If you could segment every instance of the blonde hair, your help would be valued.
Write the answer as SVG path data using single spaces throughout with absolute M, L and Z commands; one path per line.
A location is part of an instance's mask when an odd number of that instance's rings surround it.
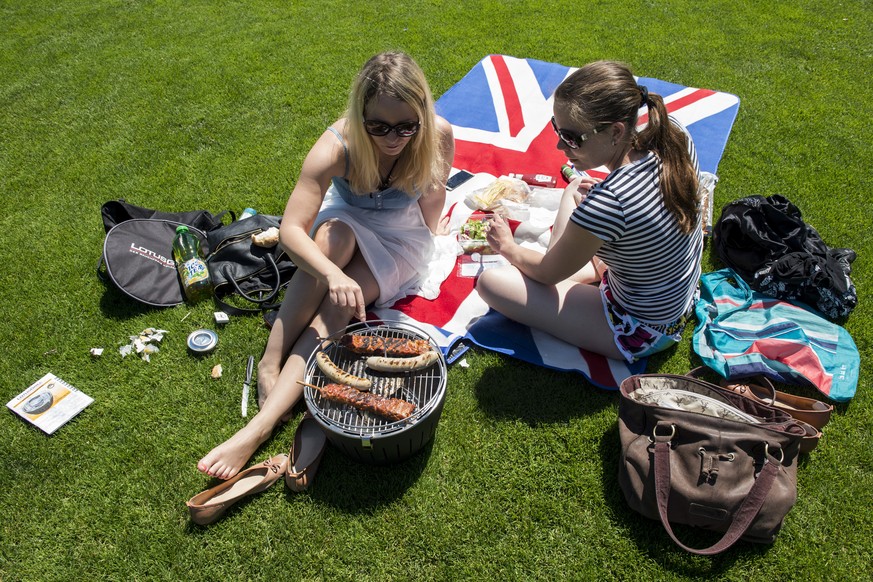
M 420 128 L 405 147 L 392 172 L 392 186 L 412 195 L 418 190 L 425 193 L 431 185 L 440 181 L 443 170 L 439 132 L 437 128 L 433 97 L 423 72 L 411 57 L 402 52 L 386 52 L 374 56 L 366 63 L 353 82 L 346 112 L 345 134 L 349 144 L 350 164 L 348 180 L 352 190 L 357 194 L 367 194 L 378 189 L 382 180 L 380 175 L 378 150 L 372 139 L 365 131 L 363 126 L 365 109 L 372 99 L 379 96 L 388 96 L 407 103 L 417 114 Z
M 623 121 L 629 130 L 627 135 L 633 147 L 640 151 L 653 151 L 662 161 L 660 188 L 665 205 L 677 221 L 682 231 L 689 234 L 697 226 L 699 209 L 697 173 L 692 163 L 684 133 L 670 121 L 662 97 L 648 92 L 645 88 L 638 85 L 629 68 L 622 63 L 610 61 L 598 61 L 580 68 L 563 81 L 555 93 L 555 101 L 563 105 L 572 119 L 582 125 L 594 126 Z M 637 134 L 636 127 L 639 107 L 648 105 L 649 120 L 646 127 Z

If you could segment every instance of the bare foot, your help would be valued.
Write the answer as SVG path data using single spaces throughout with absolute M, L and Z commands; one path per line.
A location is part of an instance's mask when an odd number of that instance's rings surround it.
M 198 462 L 197 469 L 210 476 L 225 480 L 233 477 L 243 468 L 260 445 L 267 437 L 260 438 L 257 430 L 248 425 L 240 430 L 229 439 L 214 448 Z

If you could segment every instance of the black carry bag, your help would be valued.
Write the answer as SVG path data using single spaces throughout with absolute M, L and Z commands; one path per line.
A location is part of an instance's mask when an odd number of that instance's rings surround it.
M 207 243 L 210 253 L 207 258 L 207 265 L 213 282 L 215 302 L 225 312 L 232 315 L 252 314 L 278 307 L 280 290 L 289 282 L 297 267 L 279 245 L 261 246 L 253 242 L 253 235 L 259 235 L 272 228 L 279 228 L 281 217 L 257 214 L 221 227 L 207 233 Z M 244 307 L 229 303 L 232 298 L 237 298 L 234 303 L 247 303 Z
M 113 227 L 122 222 L 133 219 L 157 219 L 173 221 L 193 227 L 201 231 L 206 232 L 222 226 L 222 217 L 229 212 L 231 220 L 235 220 L 235 214 L 231 211 L 224 211 L 216 215 L 204 210 L 199 210 L 180 212 L 165 212 L 138 206 L 128 203 L 123 199 L 105 202 L 101 208 L 101 214 L 105 230 L 107 234 Z
M 851 264 L 857 257 L 852 249 L 830 247 L 822 239 L 816 229 L 804 221 L 800 210 L 785 197 L 777 194 L 765 197 L 757 195 L 736 200 L 724 206 L 713 231 L 714 250 L 721 261 L 737 273 L 752 289 L 773 297 L 790 301 L 799 300 L 813 307 L 832 320 L 846 318 L 857 305 L 857 291 L 851 279 Z
M 183 223 L 175 221 L 149 218 L 127 219 L 112 227 L 105 237 L 102 256 L 97 268 L 98 277 L 105 281 L 110 281 L 125 294 L 135 300 L 156 307 L 168 307 L 178 305 L 185 301 L 184 292 L 172 253 L 172 245 L 177 227 Z M 190 232 L 204 244 L 206 240 L 206 233 L 188 224 Z
M 172 244 L 177 226 L 185 224 L 200 241 L 204 256 L 210 251 L 206 243 L 206 232 L 221 227 L 223 215 L 228 213 L 235 219 L 233 211 L 225 211 L 215 215 L 205 210 L 178 212 L 165 212 L 129 204 L 122 199 L 105 202 L 101 208 L 101 216 L 106 233 L 102 253 L 97 265 L 97 275 L 102 280 L 113 284 L 126 295 L 139 302 L 156 307 L 168 307 L 178 305 L 185 301 L 184 293 L 172 254 Z

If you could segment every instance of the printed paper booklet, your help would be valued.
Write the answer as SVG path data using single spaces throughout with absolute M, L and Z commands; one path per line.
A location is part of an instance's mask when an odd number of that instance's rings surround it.
M 41 429 L 48 434 L 52 434 L 82 410 L 93 402 L 93 398 L 87 395 L 52 373 L 48 373 L 17 396 L 7 403 L 7 407 L 20 416 Z

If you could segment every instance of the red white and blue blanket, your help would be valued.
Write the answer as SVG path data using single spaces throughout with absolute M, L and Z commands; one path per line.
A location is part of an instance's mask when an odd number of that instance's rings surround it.
M 472 70 L 437 101 L 437 111 L 452 124 L 456 141 L 454 167 L 497 177 L 511 173 L 539 173 L 560 177 L 560 168 L 567 160 L 556 147 L 556 138 L 550 124 L 555 88 L 576 68 L 530 59 L 522 59 L 501 55 L 490 55 L 474 66 Z M 434 268 L 443 275 L 436 299 L 426 298 L 427 293 L 411 294 L 388 308 L 374 310 L 373 315 L 379 319 L 403 321 L 419 326 L 432 335 L 447 354 L 460 339 L 538 365 L 561 370 L 581 372 L 592 384 L 605 389 L 616 389 L 625 377 L 645 371 L 645 359 L 630 365 L 579 349 L 544 333 L 513 322 L 488 309 L 474 290 L 475 279 L 458 275 L 457 268 Z M 715 174 L 739 106 L 739 99 L 733 95 L 706 89 L 692 88 L 641 76 L 638 82 L 663 97 L 668 111 L 687 127 L 695 142 L 702 170 Z M 445 212 L 463 214 L 459 190 L 448 193 Z M 644 124 L 648 117 L 643 109 L 639 124 Z

